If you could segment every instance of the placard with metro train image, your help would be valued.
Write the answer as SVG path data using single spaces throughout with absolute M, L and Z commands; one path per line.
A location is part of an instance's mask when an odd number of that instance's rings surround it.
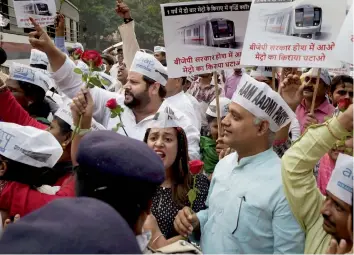
M 13 3 L 18 27 L 22 27 L 26 28 L 33 27 L 33 26 L 29 20 L 29 17 L 33 17 L 40 26 L 44 26 L 53 25 L 54 23 L 56 12 L 56 7 L 55 0 L 14 0 Z
M 167 54 L 167 60 L 169 77 L 177 77 L 186 76 L 190 74 L 208 73 L 219 70 L 235 68 L 240 65 L 240 60 L 247 23 L 249 11 L 251 6 L 251 0 L 216 0 L 212 1 L 200 1 L 164 4 L 161 5 L 165 45 Z
M 336 60 L 331 53 L 335 48 L 335 42 L 346 15 L 347 4 L 347 0 L 253 0 L 250 12 L 241 61 L 245 65 L 270 66 L 299 67 L 331 67 L 336 68 L 341 65 L 340 61 Z

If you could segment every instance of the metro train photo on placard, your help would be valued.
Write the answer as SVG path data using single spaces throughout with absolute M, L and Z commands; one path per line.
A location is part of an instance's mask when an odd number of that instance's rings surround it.
M 242 47 L 242 42 L 236 42 L 234 21 L 228 19 L 222 18 L 212 18 L 206 17 L 199 20 L 194 21 L 192 24 L 178 28 L 178 32 L 182 44 L 196 45 L 213 47 L 232 48 L 236 49 Z
M 274 12 L 270 12 L 262 16 L 261 16 L 264 22 L 264 30 L 268 32 L 281 34 L 283 35 L 294 36 L 316 40 L 321 38 L 322 16 L 322 8 L 319 6 L 311 4 L 301 4 L 299 3 L 287 8 L 280 10 L 274 10 Z

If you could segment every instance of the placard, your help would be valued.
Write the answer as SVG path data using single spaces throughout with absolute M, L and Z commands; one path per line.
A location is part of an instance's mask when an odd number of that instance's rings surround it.
M 54 24 L 56 13 L 56 7 L 55 0 L 13 0 L 14 8 L 15 13 L 17 22 L 17 26 L 21 28 L 28 28 L 33 27 L 32 23 L 30 22 L 29 17 L 34 18 L 39 25 L 43 27 Z
M 353 64 L 353 49 L 354 43 L 353 45 L 354 40 L 353 25 L 353 5 L 350 9 L 349 13 L 348 13 L 344 22 L 340 30 L 336 43 L 336 47 L 333 53 L 335 58 L 336 56 L 338 60 L 348 63 Z
M 193 74 L 209 73 L 215 71 L 239 67 L 243 44 L 251 2 L 246 0 L 215 0 L 213 1 L 205 1 L 189 2 L 166 4 L 161 5 L 165 45 L 167 58 L 168 72 L 170 78 L 186 76 Z
M 334 57 L 332 53 L 335 48 L 337 36 L 345 18 L 346 12 L 346 0 L 253 0 L 252 6 L 249 17 L 241 61 L 242 65 L 296 67 L 338 68 L 342 64 Z

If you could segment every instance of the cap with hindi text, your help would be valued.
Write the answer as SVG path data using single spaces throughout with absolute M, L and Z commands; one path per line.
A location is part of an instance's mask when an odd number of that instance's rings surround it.
M 221 118 L 225 117 L 228 113 L 229 109 L 229 105 L 232 101 L 229 99 L 224 97 L 220 97 L 219 100 L 220 112 L 220 116 Z M 212 117 L 217 117 L 217 112 L 216 99 L 215 99 L 209 104 L 206 114 Z
M 9 76 L 10 79 L 27 82 L 35 85 L 38 86 L 43 89 L 45 93 L 51 88 L 56 86 L 53 80 L 50 76 L 48 71 L 44 70 L 17 63 L 13 63 L 10 67 Z
M 154 53 L 157 53 L 166 52 L 165 48 L 161 46 L 155 46 L 154 49 Z
M 132 65 L 130 69 L 131 72 L 136 72 L 146 76 L 155 81 L 159 83 L 164 87 L 167 83 L 168 77 L 167 68 L 162 65 L 155 57 L 147 53 L 145 53 L 138 51 L 135 55 Z
M 69 125 L 71 126 L 71 130 L 74 130 L 75 127 L 74 126 L 72 114 L 70 107 L 72 100 L 66 97 L 65 97 L 63 101 L 63 103 L 59 109 L 55 112 L 55 116 L 59 117 L 61 119 Z M 106 128 L 104 128 L 104 126 L 92 119 L 91 125 L 91 129 L 94 131 L 102 130 L 106 130 Z
M 43 65 L 47 66 L 49 65 L 49 61 L 47 56 L 44 52 L 34 49 L 31 50 L 30 61 L 30 65 Z
M 0 122 L 0 155 L 17 162 L 40 168 L 43 167 L 47 167 L 51 168 L 55 165 L 62 155 L 63 151 L 62 147 L 52 134 L 46 131 L 29 126 L 23 126 L 12 123 Z
M 327 186 L 327 190 L 335 196 L 346 203 L 352 206 L 353 202 L 353 157 L 345 154 L 339 154 L 336 163 L 335 167 L 333 171 L 330 179 Z

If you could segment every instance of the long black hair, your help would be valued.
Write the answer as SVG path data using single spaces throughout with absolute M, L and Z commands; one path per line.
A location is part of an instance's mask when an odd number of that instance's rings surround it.
M 192 176 L 189 171 L 189 166 L 188 145 L 187 138 L 185 133 L 183 129 L 179 127 L 175 127 L 177 134 L 178 148 L 176 158 L 172 166 L 172 198 L 175 203 L 180 206 L 184 207 L 188 201 L 187 193 L 190 189 L 192 185 Z M 145 132 L 144 142 L 147 143 L 148 139 L 151 129 L 147 129 L 146 134 Z

